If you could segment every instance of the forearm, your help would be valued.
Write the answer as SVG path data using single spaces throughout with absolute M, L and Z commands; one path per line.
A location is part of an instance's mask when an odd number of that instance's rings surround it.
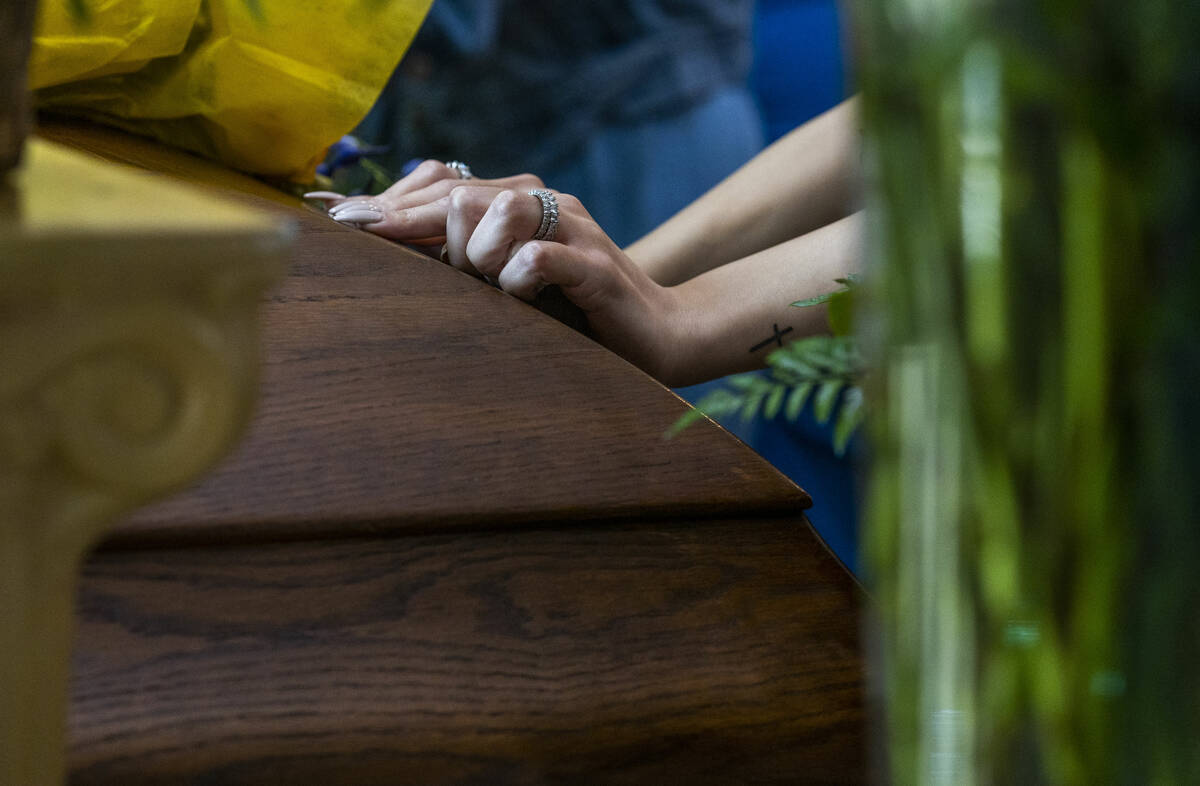
M 839 288 L 835 280 L 859 269 L 862 252 L 862 214 L 856 213 L 802 236 L 728 264 L 671 288 L 679 307 L 675 319 L 673 359 L 662 380 L 677 387 L 763 366 L 766 355 L 783 342 L 827 331 L 825 306 L 794 308 L 790 303 Z
M 850 99 L 779 140 L 684 210 L 627 249 L 629 256 L 659 284 L 676 285 L 704 272 L 795 238 L 846 216 L 857 209 L 859 170 L 859 137 L 856 99 Z

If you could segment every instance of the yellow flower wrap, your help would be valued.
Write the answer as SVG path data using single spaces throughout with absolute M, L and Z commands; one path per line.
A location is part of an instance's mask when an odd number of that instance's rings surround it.
M 243 171 L 308 183 L 327 147 L 355 126 L 366 114 L 418 30 L 433 0 L 89 0 L 87 20 L 81 21 L 69 14 L 67 0 L 42 0 L 30 64 L 30 84 L 39 107 L 83 115 L 211 157 Z

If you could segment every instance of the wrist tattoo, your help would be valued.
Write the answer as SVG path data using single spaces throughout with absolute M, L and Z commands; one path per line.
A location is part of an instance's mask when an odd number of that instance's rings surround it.
M 787 327 L 781 331 L 776 322 L 773 326 L 773 336 L 770 337 L 756 344 L 750 348 L 750 352 L 753 353 L 767 346 L 773 342 L 782 347 L 782 337 L 793 330 L 792 326 Z

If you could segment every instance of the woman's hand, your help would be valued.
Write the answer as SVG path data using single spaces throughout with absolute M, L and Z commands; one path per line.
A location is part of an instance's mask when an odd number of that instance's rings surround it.
M 531 189 L 544 187 L 542 181 L 536 175 L 524 174 L 492 180 L 477 179 L 463 180 L 458 170 L 438 161 L 426 159 L 409 174 L 378 195 L 348 197 L 331 192 L 311 192 L 305 197 L 323 200 L 333 219 L 400 242 L 421 246 L 439 246 L 444 242 L 450 192 L 457 187 L 468 183 L 474 187 L 491 188 L 494 194 L 506 189 Z
M 533 240 L 543 221 L 543 202 L 527 189 L 498 189 L 493 185 L 458 184 L 447 196 L 444 260 L 461 270 L 488 278 L 509 293 L 530 301 L 547 285 L 558 285 L 566 296 L 586 313 L 592 332 L 599 341 L 660 380 L 670 383 L 675 372 L 680 339 L 685 334 L 680 328 L 681 303 L 674 292 L 655 283 L 632 262 L 600 228 L 575 197 L 557 193 L 558 223 L 554 240 Z
M 658 284 L 605 234 L 575 197 L 558 193 L 558 225 L 554 240 L 533 240 L 543 221 L 543 203 L 529 190 L 543 187 L 540 179 L 529 174 L 495 180 L 461 180 L 457 171 L 439 162 L 427 161 L 379 196 L 348 198 L 322 191 L 309 196 L 326 200 L 335 219 L 402 242 L 440 247 L 443 260 L 463 271 L 487 278 L 517 297 L 532 301 L 544 286 L 555 285 L 586 314 L 593 334 L 599 341 L 666 384 L 680 386 L 759 367 L 773 346 L 825 330 L 825 308 L 792 309 L 789 303 L 836 289 L 836 279 L 860 268 L 862 218 L 857 213 L 669 287 Z

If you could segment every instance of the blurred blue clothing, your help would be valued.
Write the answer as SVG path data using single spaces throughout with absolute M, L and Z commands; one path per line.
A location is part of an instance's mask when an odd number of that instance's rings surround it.
M 843 54 L 838 3 L 834 0 L 758 0 L 753 27 L 754 57 L 750 83 L 763 117 L 766 141 L 771 142 L 842 101 L 846 96 L 846 62 Z
M 609 216 L 626 215 L 620 224 L 600 222 L 619 242 L 628 242 L 656 225 L 655 217 L 676 211 L 757 152 L 761 143 L 758 132 L 748 139 L 744 125 L 759 118 L 746 86 L 750 63 L 753 0 L 437 0 L 418 36 L 357 135 L 369 141 L 390 146 L 396 159 L 386 163 L 396 173 L 409 157 L 465 160 L 477 176 L 496 177 L 529 170 L 553 187 L 578 195 L 591 210 Z M 670 188 L 651 182 L 663 172 L 684 182 Z M 649 213 L 620 206 L 628 201 L 652 208 Z M 683 164 L 677 168 L 655 163 L 660 156 Z M 705 123 L 705 134 L 687 125 Z M 714 163 L 700 161 L 712 152 Z M 604 181 L 604 190 L 590 185 Z
M 743 86 L 729 86 L 682 112 L 633 124 L 613 125 L 597 129 L 580 147 L 577 154 L 559 166 L 539 173 L 548 184 L 561 191 L 576 195 L 606 232 L 623 247 L 655 228 L 754 156 L 762 147 L 761 122 L 752 97 Z

